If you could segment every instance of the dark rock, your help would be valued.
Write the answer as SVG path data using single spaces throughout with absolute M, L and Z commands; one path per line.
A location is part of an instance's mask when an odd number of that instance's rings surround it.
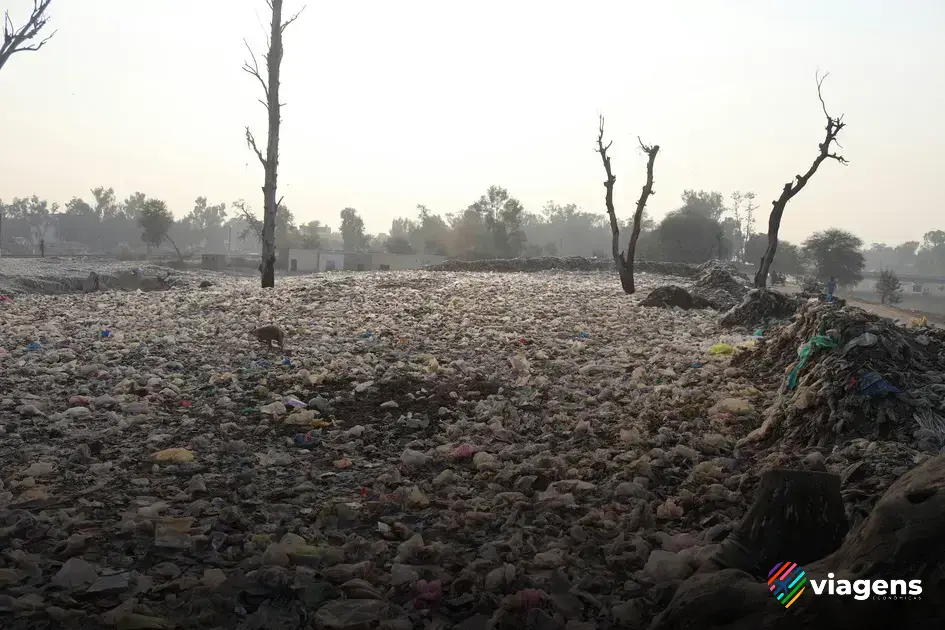
M 700 296 L 695 296 L 691 294 L 685 289 L 676 285 L 666 285 L 653 290 L 641 301 L 641 305 L 647 307 L 671 308 L 678 307 L 686 310 L 695 309 L 716 308 L 716 306 Z
M 55 586 L 69 590 L 72 590 L 88 586 L 95 582 L 98 577 L 96 567 L 81 558 L 75 557 L 67 560 L 53 578 L 51 583 Z

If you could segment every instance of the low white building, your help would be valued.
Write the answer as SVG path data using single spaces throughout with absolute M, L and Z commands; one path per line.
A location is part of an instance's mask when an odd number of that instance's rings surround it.
M 317 272 L 337 270 L 342 270 L 344 267 L 344 252 L 330 252 L 312 249 L 290 249 L 288 257 L 288 270 L 291 272 Z

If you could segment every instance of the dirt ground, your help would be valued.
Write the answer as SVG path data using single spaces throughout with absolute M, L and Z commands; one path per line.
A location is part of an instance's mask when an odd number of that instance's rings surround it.
M 927 317 L 930 324 L 940 328 L 945 327 L 945 315 L 902 308 L 887 304 L 883 304 L 877 301 L 866 300 L 847 295 L 842 292 L 838 292 L 838 296 L 846 300 L 847 304 L 861 308 L 867 311 L 905 324 L 914 317 L 923 316 Z M 777 289 L 787 293 L 795 293 L 801 291 L 798 285 L 789 284 Z

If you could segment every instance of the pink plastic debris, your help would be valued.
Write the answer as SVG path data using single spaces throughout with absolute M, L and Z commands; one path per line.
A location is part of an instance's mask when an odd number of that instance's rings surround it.
M 457 447 L 452 451 L 451 456 L 456 459 L 460 459 L 469 458 L 473 456 L 474 452 L 474 447 L 468 443 L 464 443 Z
M 426 608 L 430 607 L 441 599 L 443 594 L 442 587 L 442 582 L 439 580 L 428 581 L 424 580 L 420 580 L 415 584 L 415 589 L 417 594 L 414 600 L 414 604 L 416 608 Z

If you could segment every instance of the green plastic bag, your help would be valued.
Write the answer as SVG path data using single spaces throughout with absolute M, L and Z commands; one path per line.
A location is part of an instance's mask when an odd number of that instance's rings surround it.
M 799 360 L 797 364 L 788 375 L 787 380 L 788 389 L 792 390 L 796 388 L 799 378 L 800 372 L 809 360 L 813 350 L 817 348 L 832 349 L 837 347 L 837 343 L 833 338 L 822 335 L 816 335 L 808 342 L 799 347 L 798 352 Z

